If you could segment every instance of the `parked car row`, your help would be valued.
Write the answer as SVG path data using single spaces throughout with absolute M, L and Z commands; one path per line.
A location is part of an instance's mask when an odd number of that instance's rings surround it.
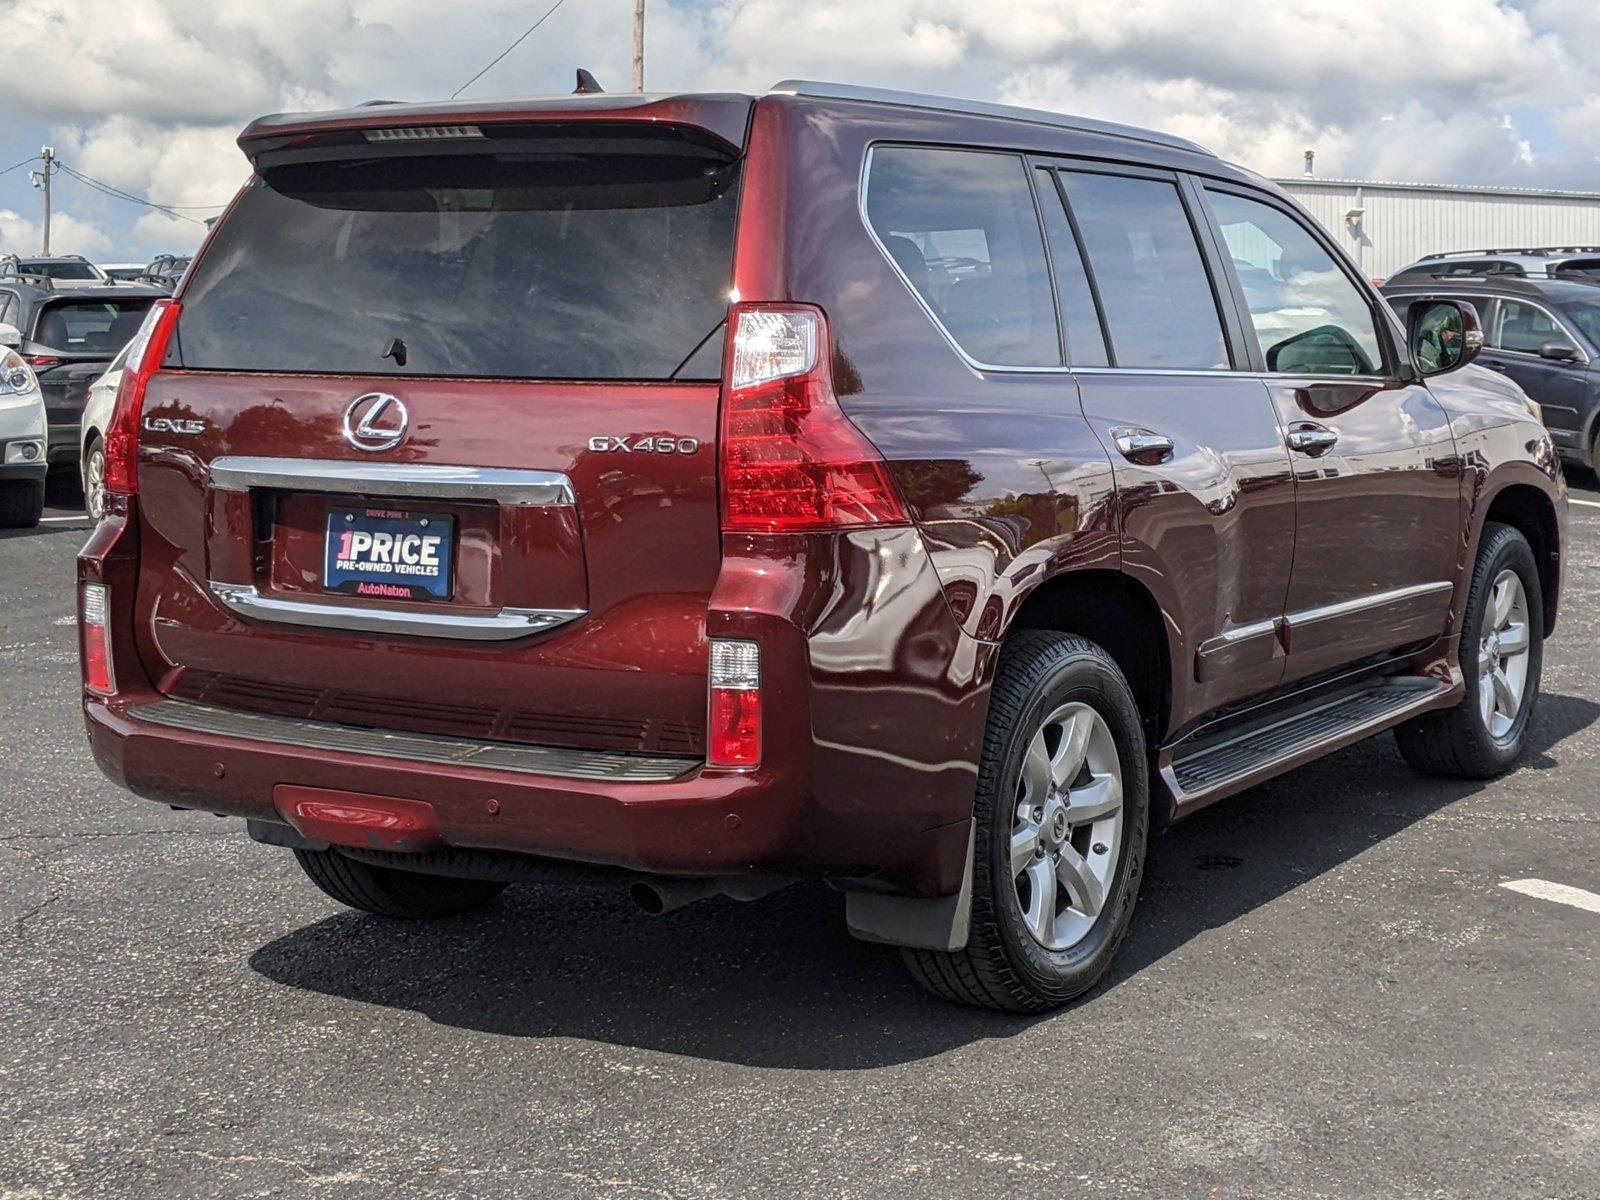
M 156 298 L 122 360 L 99 465 L 105 513 L 78 559 L 84 712 L 97 763 L 146 799 L 239 817 L 341 903 L 391 917 L 442 918 L 486 904 L 510 881 L 623 885 L 652 913 L 715 894 L 751 899 L 799 877 L 831 881 L 855 936 L 900 946 L 915 978 L 942 997 L 1032 1012 L 1076 997 L 1102 977 L 1131 922 L 1150 834 L 1211 802 L 1386 729 L 1418 770 L 1481 779 L 1508 769 L 1522 752 L 1561 591 L 1566 498 L 1555 445 L 1512 375 L 1482 368 L 1481 295 L 1428 287 L 1397 314 L 1325 232 L 1278 188 L 1183 139 L 1058 114 L 793 81 L 760 96 L 714 94 L 383 106 L 261 118 L 240 137 L 255 177 L 211 234 L 175 299 Z M 1502 303 L 1528 296 L 1495 292 L 1486 309 L 1503 354 L 1549 332 Z
M 0 257 L 0 282 L 8 278 L 23 278 L 60 284 L 83 285 L 129 283 L 142 283 L 161 288 L 168 294 L 172 292 L 188 267 L 192 257 L 167 254 L 159 255 L 147 264 L 120 263 L 99 265 L 80 255 L 68 255 L 25 257 L 10 254 Z

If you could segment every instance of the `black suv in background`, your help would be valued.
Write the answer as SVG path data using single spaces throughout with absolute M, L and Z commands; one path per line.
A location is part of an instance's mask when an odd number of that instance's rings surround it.
M 137 331 L 152 301 L 168 293 L 164 289 L 140 284 L 104 284 L 90 287 L 60 286 L 46 276 L 0 273 L 0 323 L 16 327 L 23 334 L 19 352 L 37 374 L 48 416 L 48 464 L 77 470 L 79 459 L 79 426 L 88 388 Z
M 1404 322 L 1416 302 L 1443 299 L 1471 302 L 1479 311 L 1485 341 L 1478 364 L 1510 377 L 1542 409 L 1544 422 L 1562 458 L 1600 470 L 1600 428 L 1600 278 L 1584 276 L 1582 266 L 1564 264 L 1547 275 L 1507 270 L 1475 275 L 1455 274 L 1452 256 L 1439 263 L 1443 272 L 1432 276 L 1411 267 L 1395 276 L 1380 290 Z

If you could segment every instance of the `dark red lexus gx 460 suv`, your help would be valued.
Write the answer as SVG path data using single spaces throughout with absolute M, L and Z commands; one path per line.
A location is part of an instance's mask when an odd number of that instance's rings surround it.
M 518 880 L 621 885 L 652 912 L 716 893 L 750 899 L 805 876 L 839 887 L 854 934 L 898 946 L 925 987 L 973 1004 L 1034 1011 L 1077 996 L 1100 977 L 1130 923 L 1150 833 L 1212 801 L 1389 727 L 1415 767 L 1471 777 L 1507 770 L 1522 750 L 1560 584 L 1565 495 L 1552 442 L 1516 385 L 1471 364 L 1482 338 L 1470 304 L 1414 304 L 1406 329 L 1317 224 L 1273 186 L 1179 138 L 1042 112 L 833 85 L 787 82 L 765 95 L 581 95 L 499 103 L 389 104 L 259 119 L 239 139 L 255 171 L 171 299 L 159 301 L 129 354 L 105 451 L 110 506 L 79 561 L 85 714 L 97 762 L 128 789 L 174 806 L 240 816 L 338 901 L 390 917 L 440 918 L 483 904 Z

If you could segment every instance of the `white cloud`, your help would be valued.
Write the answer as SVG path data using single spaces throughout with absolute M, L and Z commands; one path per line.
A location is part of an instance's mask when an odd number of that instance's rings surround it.
M 1600 188 L 1600 63 L 1589 50 L 1600 36 L 1600 6 L 1589 0 L 1454 0 L 1445 19 L 1428 10 L 1402 15 L 1390 0 L 857 0 L 651 0 L 647 43 L 649 83 L 660 89 L 761 89 L 786 76 L 826 78 L 1027 103 L 1173 130 L 1267 174 L 1298 174 L 1303 149 L 1316 148 L 1322 174 Z M 7 0 L 6 39 L 9 60 L 71 62 L 72 70 L 0 73 L 0 110 L 42 120 L 72 166 L 118 187 L 171 204 L 210 205 L 227 200 L 248 170 L 233 141 L 245 121 L 263 112 L 391 98 L 445 97 L 503 47 L 531 14 L 525 0 L 478 0 L 444 9 L 432 0 Z M 630 49 L 628 0 L 570 2 L 472 89 L 471 96 L 518 94 L 565 87 L 573 66 L 586 65 L 609 87 L 625 87 Z M 132 212 L 108 220 L 134 229 L 142 250 L 187 248 L 200 227 Z M 122 202 L 87 197 L 95 212 Z
M 97 223 L 81 219 L 69 212 L 58 212 L 53 215 L 51 226 L 53 253 L 75 253 L 93 256 L 109 250 L 114 243 L 110 234 Z M 42 221 L 34 221 L 10 209 L 0 209 L 0 253 L 14 253 L 26 256 L 39 254 L 42 243 Z

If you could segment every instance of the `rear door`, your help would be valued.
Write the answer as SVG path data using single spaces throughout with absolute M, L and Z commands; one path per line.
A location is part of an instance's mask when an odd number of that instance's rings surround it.
M 1288 205 L 1255 189 L 1208 183 L 1204 191 L 1257 345 L 1251 347 L 1264 373 L 1293 462 L 1296 512 L 1294 563 L 1285 616 L 1288 659 L 1285 681 L 1303 679 L 1431 639 L 1446 629 L 1459 546 L 1460 466 L 1446 413 L 1424 386 L 1397 378 L 1398 354 L 1374 298 L 1337 259 L 1319 234 Z
M 562 125 L 459 127 L 433 138 L 299 139 L 268 157 L 189 275 L 174 343 L 146 398 L 140 467 L 142 652 L 164 691 L 191 699 L 344 723 L 594 748 L 693 753 L 703 740 L 706 608 L 720 563 L 714 440 L 739 178 L 738 150 L 686 127 L 587 124 L 580 133 Z
M 1068 222 L 1047 218 L 1059 278 L 1071 279 L 1074 266 L 1061 261 L 1064 242 L 1082 259 L 1103 320 L 1103 338 L 1082 338 L 1073 364 L 1085 414 L 1112 456 L 1123 540 L 1124 569 L 1148 587 L 1166 614 L 1176 639 L 1173 725 L 1271 689 L 1282 677 L 1285 662 L 1276 630 L 1287 595 L 1294 543 L 1294 494 L 1289 460 L 1276 413 L 1259 379 L 1234 360 L 1239 330 L 1207 268 L 1187 187 L 1171 172 L 1063 164 L 1041 200 L 1065 212 Z

